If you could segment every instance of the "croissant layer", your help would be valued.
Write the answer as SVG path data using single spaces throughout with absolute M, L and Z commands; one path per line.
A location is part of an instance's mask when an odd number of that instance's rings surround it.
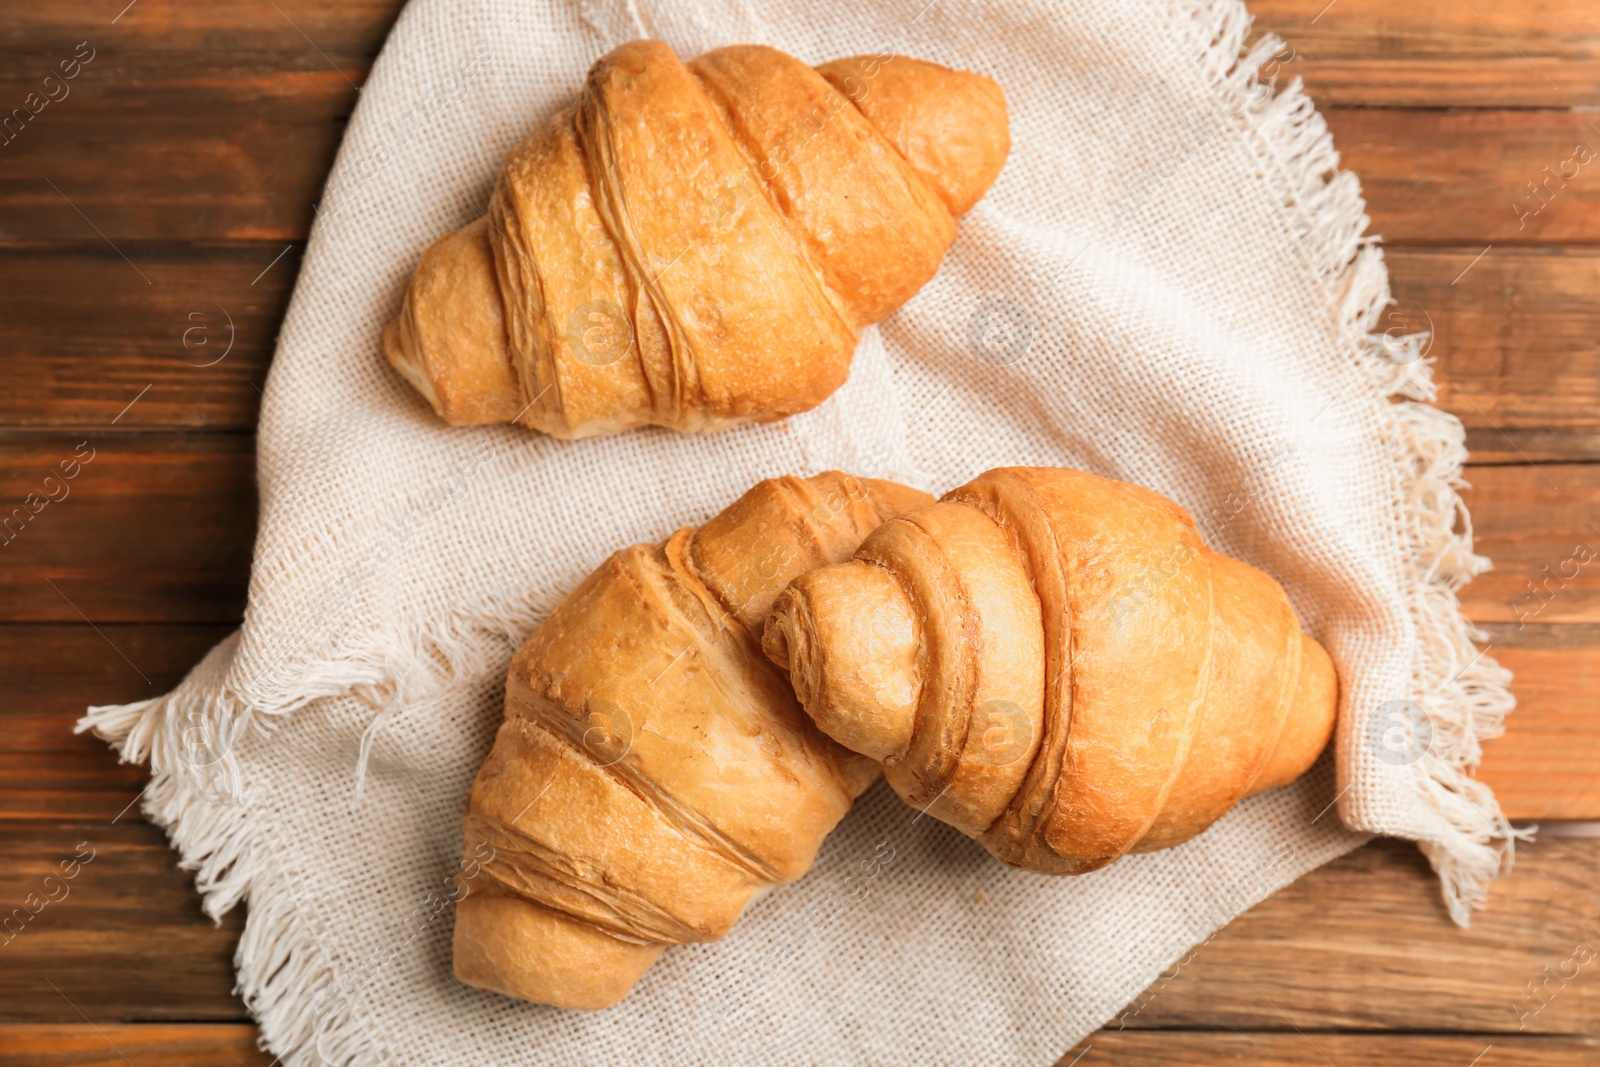
M 880 522 L 932 499 L 897 484 L 828 474 L 765 481 L 699 529 L 682 529 L 662 544 L 634 546 L 616 553 L 567 596 L 517 651 L 507 675 L 506 718 L 473 785 L 464 822 L 465 855 L 477 858 L 457 910 L 455 968 L 462 981 L 526 999 L 573 1008 L 603 1008 L 621 999 L 667 946 L 723 937 L 754 895 L 804 874 L 825 837 L 878 772 L 876 763 L 837 744 L 815 727 L 796 701 L 786 679 L 761 653 L 757 635 L 782 586 L 810 568 L 847 559 Z
M 767 655 L 790 672 L 795 691 L 820 730 L 847 747 L 881 760 L 887 780 L 905 800 L 976 838 L 1005 863 L 1047 873 L 1081 873 L 1129 853 L 1174 845 L 1201 832 L 1245 796 L 1292 781 L 1310 766 L 1331 735 L 1337 701 L 1337 679 L 1327 652 L 1303 632 L 1282 588 L 1266 574 L 1207 548 L 1186 511 L 1152 491 L 1077 471 L 1051 468 L 1004 468 L 988 472 L 932 505 L 890 520 L 867 538 L 852 560 L 801 574 L 777 599 L 763 638 Z
M 717 49 L 685 65 L 660 41 L 634 41 L 597 61 L 576 103 L 554 116 L 510 152 L 484 217 L 426 249 L 383 343 L 388 360 L 449 424 L 514 422 L 567 439 L 613 433 L 649 423 L 694 432 L 780 418 L 816 406 L 844 382 L 859 331 L 904 304 L 932 277 L 955 235 L 955 219 L 974 205 L 997 177 L 1009 148 L 1004 94 L 987 78 L 903 57 L 856 56 L 814 69 L 773 48 L 749 45 Z

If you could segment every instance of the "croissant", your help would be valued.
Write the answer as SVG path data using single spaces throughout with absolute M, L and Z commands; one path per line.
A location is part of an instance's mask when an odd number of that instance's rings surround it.
M 745 422 L 773 420 L 814 407 L 845 382 L 859 330 L 898 309 L 934 275 L 963 215 L 995 181 L 1010 146 L 1002 90 L 989 78 L 903 57 L 859 56 L 811 68 L 775 49 L 756 45 L 720 48 L 685 65 L 661 42 L 642 40 L 622 45 L 596 62 L 575 105 L 558 113 L 510 152 L 484 216 L 426 249 L 382 344 L 389 362 L 452 425 L 515 422 L 564 439 L 610 434 L 646 423 L 702 433 Z
M 805 873 L 825 836 L 878 774 L 876 764 L 841 747 L 817 731 L 796 702 L 785 677 L 760 654 L 760 627 L 783 585 L 809 568 L 848 559 L 864 536 L 884 520 L 933 500 L 900 484 L 829 474 L 764 481 L 698 530 L 682 529 L 661 545 L 638 545 L 615 554 L 560 603 L 517 651 L 508 672 L 504 722 L 473 785 L 464 819 L 465 856 L 454 936 L 454 973 L 467 984 L 561 1007 L 596 1009 L 618 1002 L 669 945 L 723 937 L 755 895 Z
M 801 574 L 777 599 L 762 640 L 768 656 L 788 670 L 800 702 L 823 732 L 848 748 L 882 762 L 885 777 L 903 799 L 976 839 L 1006 864 L 1046 873 L 1082 873 L 1125 855 L 1175 845 L 1202 831 L 1245 796 L 1288 783 L 1308 769 L 1331 735 L 1337 697 L 1337 679 L 1328 654 L 1301 630 L 1282 588 L 1265 573 L 1207 548 L 1187 511 L 1152 491 L 1073 470 L 1004 467 L 984 474 L 931 505 L 888 522 L 867 538 L 852 560 Z

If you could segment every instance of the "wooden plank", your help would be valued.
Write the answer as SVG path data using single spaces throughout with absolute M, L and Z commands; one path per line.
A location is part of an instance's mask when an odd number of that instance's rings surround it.
M 1482 1067 L 1576 1067 L 1594 1064 L 1600 1057 L 1600 1038 L 1496 1035 L 1490 1041 L 1476 1035 L 1225 1032 L 1194 1030 L 1147 1032 L 1103 1030 L 1091 1035 L 1060 1059 L 1056 1067 L 1209 1067 L 1229 1063 L 1253 1064 L 1257 1067 L 1326 1067 L 1330 1064 L 1403 1064 L 1407 1067 L 1470 1067 L 1474 1062 Z
M 42 52 L 89 37 L 129 52 L 153 52 L 195 56 L 207 52 L 231 56 L 323 54 L 335 57 L 375 55 L 404 0 L 350 0 L 333 6 L 316 0 L 275 0 L 267 5 L 248 0 L 216 0 L 199 6 L 179 0 L 141 0 L 135 5 L 106 4 L 97 0 L 58 0 L 52 4 L 8 10 L 0 29 L 0 51 Z
M 1399 335 L 1428 329 L 1434 336 L 1427 356 L 1433 360 L 1440 406 L 1461 418 L 1468 431 L 1474 461 L 1510 462 L 1600 458 L 1600 305 L 1593 297 L 1600 289 L 1600 250 L 1575 247 L 1527 248 L 1497 246 L 1480 257 L 1482 245 L 1434 249 L 1390 246 L 1385 253 L 1396 303 L 1379 327 Z
M 23 106 L 30 93 L 39 94 L 47 76 L 56 79 L 47 87 L 54 100 L 35 99 L 23 114 L 0 109 L 0 118 L 11 118 L 0 137 L 0 148 L 20 147 L 50 129 L 63 114 L 87 108 L 102 116 L 147 117 L 223 107 L 240 114 L 253 104 L 257 113 L 268 112 L 279 122 L 323 122 L 348 119 L 370 70 L 370 57 L 329 59 L 301 43 L 301 53 L 267 53 L 128 51 L 91 32 L 92 41 L 75 39 L 20 52 L 0 48 L 7 65 L 0 73 L 0 108 Z M 75 60 L 75 55 L 89 55 L 89 47 L 96 49 L 88 64 Z M 61 78 L 76 62 L 78 74 L 67 82 Z M 57 69 L 63 61 L 70 64 L 65 72 Z
M 121 764 L 99 740 L 70 732 L 85 708 L 93 704 L 121 703 L 168 691 L 230 626 L 148 626 L 107 624 L 103 636 L 86 626 L 10 626 L 0 633 L 0 674 L 9 682 L 0 699 L 0 719 L 5 731 L 0 747 L 0 820 L 55 818 L 110 818 L 135 798 L 147 779 L 141 766 Z M 1488 743 L 1478 776 L 1492 786 L 1508 818 L 1534 821 L 1552 819 L 1600 820 L 1600 784 L 1593 769 L 1600 764 L 1600 718 L 1594 714 L 1594 694 L 1600 691 L 1600 633 L 1588 626 L 1534 626 L 1519 635 L 1512 625 L 1491 629 L 1492 654 L 1514 673 L 1518 705 L 1504 736 Z M 146 686 L 119 656 L 119 649 L 152 678 Z
M 1596 714 L 1600 682 L 1600 626 L 1589 624 L 1510 624 L 1488 626 L 1489 652 L 1515 675 L 1512 688 L 1518 702 L 1503 736 L 1486 743 L 1477 776 L 1492 786 L 1503 811 L 1511 819 L 1539 821 L 1549 819 L 1600 820 L 1600 715 Z
M 293 122 L 243 105 L 196 106 L 173 114 L 108 106 L 97 109 L 86 99 L 82 106 L 44 112 L 6 148 L 6 170 L 0 178 L 0 210 L 5 213 L 7 241 L 106 242 L 128 257 L 131 272 L 144 271 L 136 242 L 147 240 L 251 240 L 283 242 L 304 240 L 343 129 L 342 121 Z
M 1265 0 L 1252 5 L 1258 30 L 1277 33 L 1295 50 L 1285 69 L 1304 78 L 1320 103 L 1346 106 L 1572 107 L 1590 104 L 1599 73 L 1600 33 L 1591 7 L 1570 3 L 1519 4 L 1506 0 L 1480 0 L 1475 6 L 1439 0 L 1407 5 L 1384 4 L 1381 0 L 1342 0 L 1333 8 L 1291 0 Z M 143 0 L 110 27 L 101 4 L 80 0 L 10 17 L 0 31 L 0 51 L 14 55 L 17 85 L 25 92 L 34 87 L 24 72 L 49 70 L 86 38 L 115 61 L 73 90 L 86 95 L 134 91 L 138 106 L 160 106 L 163 92 L 271 100 L 275 106 L 297 107 L 312 99 L 335 98 L 346 111 L 385 37 L 399 7 L 395 0 L 376 0 L 331 6 L 300 0 L 265 6 L 238 0 L 192 7 L 170 0 Z
M 41 115 L 37 127 L 7 146 L 7 169 L 0 181 L 0 207 L 7 215 L 7 241 L 106 241 L 121 245 L 157 240 L 250 240 L 286 242 L 304 240 L 343 127 L 341 120 L 288 121 L 227 101 L 177 115 L 98 109 L 87 99 L 81 107 Z M 1361 176 L 1374 232 L 1391 243 L 1433 245 L 1593 243 L 1600 239 L 1600 155 L 1580 161 L 1575 146 L 1600 153 L 1600 134 L 1590 113 L 1573 111 L 1460 111 L 1329 109 L 1325 113 L 1345 167 Z M 468 203 L 485 191 L 462 188 L 457 194 Z M 143 269 L 136 249 L 124 249 L 137 269 Z
M 1391 243 L 1437 245 L 1592 243 L 1600 238 L 1600 127 L 1588 111 L 1447 111 L 1328 109 L 1324 113 L 1345 167 L 1360 176 L 1373 232 Z
M 0 842 L 0 901 L 12 923 L 0 937 L 6 965 L 0 969 L 0 1022 L 122 1022 L 136 1020 L 246 1020 L 244 1007 L 232 994 L 232 956 L 244 918 L 237 909 L 216 927 L 202 913 L 188 873 L 178 870 L 163 834 L 131 812 L 116 822 L 11 822 Z
M 1320 106 L 1574 107 L 1592 104 L 1595 84 L 1600 81 L 1600 24 L 1594 6 L 1563 1 L 1526 3 L 1515 0 L 1426 0 L 1402 5 L 1379 0 L 1338 0 L 1337 4 L 1306 3 L 1301 0 L 1255 0 L 1250 6 L 1258 31 L 1275 33 L 1289 45 L 1285 72 L 1302 77 Z
M 1535 66 L 1522 56 L 1470 57 L 1418 57 L 1401 61 L 1364 55 L 1324 57 L 1313 51 L 1320 42 L 1292 34 L 1288 35 L 1282 76 L 1299 76 L 1319 108 L 1383 107 L 1398 108 L 1454 107 L 1491 108 L 1562 108 L 1588 106 L 1600 77 L 1600 62 L 1592 58 L 1540 58 Z
M 141 767 L 117 764 L 109 750 L 96 739 L 70 733 L 87 705 L 125 702 L 168 691 L 231 626 L 108 624 L 102 626 L 13 624 L 0 631 L 0 675 L 9 682 L 0 692 L 0 820 L 51 818 L 110 818 L 134 799 L 146 779 Z M 1508 817 L 1527 820 L 1600 818 L 1600 724 L 1594 712 L 1594 694 L 1600 690 L 1600 625 L 1494 624 L 1488 632 L 1493 654 L 1516 675 L 1514 687 L 1519 702 L 1506 735 L 1487 744 L 1480 776 L 1493 786 Z M 151 679 L 148 685 L 129 667 L 129 660 Z
M 274 263 L 282 245 L 156 245 L 138 249 L 143 272 L 155 283 L 152 291 L 109 246 L 0 248 L 0 340 L 10 357 L 0 365 L 0 426 L 108 425 L 147 384 L 153 388 L 116 422 L 120 429 L 180 426 L 245 430 L 253 427 L 276 332 L 298 269 L 299 245 Z M 1600 289 L 1600 249 L 1497 247 L 1474 262 L 1482 247 L 1389 248 L 1386 253 L 1397 303 L 1382 325 L 1398 333 L 1430 329 L 1440 405 L 1464 420 L 1475 461 L 1502 462 L 1600 459 L 1600 305 L 1591 296 Z M 97 300 L 85 306 L 83 291 L 95 292 Z
M 1600 465 L 1542 463 L 1535 465 L 1473 467 L 1466 472 L 1470 487 L 1462 495 L 1472 514 L 1477 550 L 1493 559 L 1494 567 L 1461 590 L 1461 602 L 1468 615 L 1476 621 L 1513 623 L 1600 622 Z
M 0 1024 L 0 1067 L 126 1067 L 131 1063 L 143 1067 L 188 1067 L 197 1063 L 212 1067 L 271 1067 L 275 1060 L 256 1046 L 257 1030 L 252 1024 L 173 1024 L 91 1025 L 81 1024 Z
M 0 181 L 0 208 L 7 209 L 6 240 L 95 241 L 103 237 L 116 244 L 155 240 L 303 241 L 344 126 L 341 91 L 322 84 L 310 105 L 288 85 L 278 95 L 301 103 L 263 109 L 257 97 L 212 94 L 193 86 L 187 107 L 172 106 L 178 90 L 138 88 L 68 99 L 40 114 L 6 147 L 7 169 Z M 1600 136 L 1591 113 L 1574 110 L 1458 110 L 1334 108 L 1324 110 L 1346 166 L 1362 176 L 1375 231 L 1394 243 L 1450 244 L 1594 242 L 1600 232 L 1596 175 Z M 88 86 L 99 74 L 93 63 L 79 77 Z M 482 196 L 483 190 L 461 189 L 464 200 Z
M 1209 1067 L 1221 1063 L 1249 1063 L 1264 1067 L 1323 1067 L 1327 1062 L 1405 1064 L 1415 1067 L 1462 1067 L 1488 1045 L 1494 1054 L 1479 1061 L 1486 1067 L 1565 1067 L 1593 1063 L 1600 1054 L 1600 1040 L 1590 1037 L 1498 1036 L 1491 1043 L 1468 1035 L 1362 1034 L 1184 1031 L 1134 1032 L 1099 1031 L 1061 1058 L 1058 1067 L 1081 1063 L 1086 1067 Z M 270 1067 L 270 1057 L 255 1048 L 255 1028 L 242 1024 L 141 1024 L 92 1027 L 88 1025 L 0 1025 L 0 1067 L 124 1067 L 129 1060 L 143 1067 L 179 1067 L 190 1064 Z
M 89 0 L 67 0 L 31 11 L 9 12 L 0 27 L 0 99 L 13 107 L 44 88 L 44 77 L 53 75 L 52 99 L 28 122 L 18 141 L 46 128 L 60 114 L 80 107 L 114 107 L 118 115 L 175 115 L 221 105 L 270 113 L 279 121 L 347 118 L 401 4 L 396 0 L 364 0 L 334 5 L 298 0 L 262 4 L 232 0 L 192 6 L 171 0 L 139 0 L 110 21 L 105 4 Z
M 1190 962 L 1137 998 L 1119 1021 L 1123 1029 L 1158 1028 L 1448 1030 L 1494 1034 L 1515 1032 L 1527 981 L 1567 960 L 1580 940 L 1600 941 L 1600 932 L 1584 927 L 1600 910 L 1600 840 L 1553 839 L 1519 850 L 1519 867 L 1494 887 L 1490 909 L 1477 915 L 1471 931 L 1459 931 L 1444 917 L 1435 877 L 1412 845 L 1378 841 L 1311 874 L 1262 903 L 1197 950 Z M 92 1021 L 241 1018 L 227 966 L 239 921 L 236 913 L 217 931 L 201 918 L 187 875 L 176 870 L 159 832 L 126 820 L 117 825 L 20 823 L 0 841 L 0 900 L 18 904 L 86 839 L 96 851 L 61 902 L 49 905 L 4 948 L 8 958 L 0 977 L 0 1020 L 74 1023 L 82 1020 L 40 977 L 55 980 Z M 1525 1021 L 1527 1033 L 1593 1032 L 1600 1026 L 1600 986 L 1571 980 Z
M 197 7 L 164 0 L 144 0 L 109 25 L 102 9 L 85 1 L 8 20 L 0 35 L 0 93 L 21 105 L 31 93 L 40 110 L 10 113 L 14 127 L 1 133 L 8 163 L 0 182 L 0 204 L 7 208 L 6 240 L 106 241 L 114 245 L 157 239 L 301 240 L 305 235 L 359 87 L 400 6 L 395 0 L 331 6 L 304 2 L 262 5 L 236 0 Z M 65 61 L 75 76 L 55 86 L 58 102 L 39 101 L 44 77 Z M 137 250 L 124 249 L 138 270 Z
M 136 428 L 153 426 L 252 429 L 279 327 L 298 271 L 301 248 L 272 245 L 195 246 L 166 245 L 136 249 L 139 273 L 104 243 L 76 248 L 0 248 L 0 342 L 8 356 L 0 366 L 0 426 L 60 426 Z M 126 406 L 148 386 L 136 405 Z
M 7 241 L 95 241 L 99 231 L 118 246 L 140 241 L 229 239 L 289 242 L 305 239 L 343 128 L 342 120 L 283 121 L 250 105 L 221 102 L 172 116 L 153 111 L 97 108 L 87 99 L 81 107 L 42 114 L 35 128 L 6 147 L 8 168 L 0 181 L 0 209 L 7 213 Z M 1327 109 L 1325 114 L 1345 167 L 1361 176 L 1374 232 L 1390 242 L 1429 245 L 1592 243 L 1600 239 L 1600 155 L 1575 163 L 1575 146 L 1600 154 L 1600 135 L 1588 112 Z M 462 188 L 457 195 L 469 203 L 486 191 Z M 136 250 L 124 250 L 141 269 Z
M 1295 0 L 1255 0 L 1249 5 L 1258 29 L 1316 43 L 1319 53 L 1338 56 L 1366 55 L 1402 66 L 1419 57 L 1448 56 L 1476 60 L 1524 54 L 1534 57 L 1591 58 L 1600 56 L 1600 9 L 1575 0 L 1474 0 L 1470 5 L 1447 0 L 1417 0 L 1406 5 L 1378 0 L 1340 0 L 1335 4 L 1308 4 Z
M 101 430 L 78 433 L 12 431 L 0 434 L 0 609 L 6 621 L 134 621 L 231 622 L 241 618 L 254 532 L 253 438 L 241 435 L 123 434 Z
M 1376 841 L 1290 885 L 1236 920 L 1132 1001 L 1111 1027 L 1130 1029 L 1258 1029 L 1447 1030 L 1491 1035 L 1512 1033 L 1561 1034 L 1600 1032 L 1600 986 L 1587 976 L 1552 981 L 1542 1000 L 1534 998 L 1527 985 L 1564 966 L 1572 976 L 1575 945 L 1600 946 L 1600 839 L 1553 838 L 1519 848 L 1516 869 L 1493 885 L 1488 909 L 1475 913 L 1471 930 L 1458 930 L 1444 914 L 1436 877 L 1415 847 L 1396 841 Z
M 88 57 L 63 71 L 76 74 L 38 114 L 42 124 L 85 104 L 114 106 L 119 115 L 180 115 L 224 104 L 256 112 L 270 111 L 277 120 L 344 118 L 349 112 L 402 4 L 400 0 L 360 0 L 332 5 L 309 0 L 280 0 L 267 4 L 230 0 L 194 5 L 172 0 L 143 0 L 107 14 L 107 5 L 91 0 L 66 0 L 32 10 L 9 12 L 0 27 L 0 99 L 20 103 L 65 61 Z
M 47 505 L 0 549 L 0 600 L 8 621 L 82 621 L 69 600 L 93 621 L 233 621 L 240 616 L 253 526 L 252 441 L 239 435 L 12 433 L 0 435 L 0 520 L 13 515 L 29 493 L 46 493 L 45 477 L 87 440 L 96 455 L 69 486 L 70 497 Z M 1473 512 L 1479 550 L 1496 560 L 1496 568 L 1464 588 L 1461 599 L 1472 617 L 1483 622 L 1600 622 L 1600 567 L 1567 562 L 1582 544 L 1599 550 L 1600 467 L 1577 464 L 1540 464 L 1536 466 L 1470 468 L 1465 500 Z M 1537 598 L 1526 585 L 1540 582 Z
M 166 692 L 232 627 L 224 625 L 103 625 L 97 629 L 81 623 L 53 625 L 12 624 L 0 628 L 0 677 L 7 679 L 0 691 L 0 821 L 51 819 L 110 820 L 134 801 L 149 779 L 141 765 L 119 763 L 105 743 L 90 735 L 75 735 L 72 728 L 87 706 L 129 702 Z M 149 677 L 148 684 L 131 669 L 123 654 Z
M 120 685 L 58 705 L 56 724 L 62 729 L 85 703 L 158 694 L 226 627 L 202 627 L 170 647 L 158 633 L 105 627 L 107 623 L 203 619 L 229 624 L 239 618 L 248 568 L 252 501 L 248 439 L 226 436 L 146 435 L 113 437 L 72 483 L 71 496 L 46 506 L 0 553 L 0 601 L 13 619 L 83 623 L 83 615 L 102 627 L 103 637 L 85 628 L 52 649 L 48 628 L 11 640 L 16 656 L 60 664 L 71 676 L 120 678 Z M 1600 738 L 1591 698 L 1600 661 L 1600 638 L 1592 625 L 1574 629 L 1549 623 L 1600 623 L 1600 534 L 1585 525 L 1600 517 L 1600 467 L 1577 465 L 1473 468 L 1466 498 L 1476 518 L 1477 547 L 1496 561 L 1496 568 L 1462 590 L 1463 603 L 1473 619 L 1496 623 L 1495 654 L 1517 673 L 1521 705 L 1507 738 L 1489 745 L 1483 775 L 1500 790 L 1508 813 L 1521 818 L 1600 818 L 1600 784 L 1589 770 L 1600 761 Z M 85 770 L 60 754 L 43 757 L 16 780 L 23 795 L 13 799 L 15 814 L 27 815 L 51 804 L 101 803 L 100 798 L 73 798 Z M 30 437 L 29 444 L 0 448 L 0 488 L 13 504 L 43 487 L 41 472 L 73 451 L 71 438 L 56 438 L 46 447 Z M 1592 548 L 1595 562 L 1579 563 Z

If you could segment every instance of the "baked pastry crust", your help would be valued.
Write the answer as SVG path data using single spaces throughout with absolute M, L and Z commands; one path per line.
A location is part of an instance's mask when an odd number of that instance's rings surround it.
M 1128 853 L 1172 846 L 1201 832 L 1244 797 L 1291 781 L 1310 767 L 1332 734 L 1339 690 L 1332 660 L 1316 641 L 1304 634 L 1282 588 L 1265 573 L 1206 547 L 1187 511 L 1154 492 L 1071 469 L 1003 468 L 988 472 L 932 505 L 889 521 L 868 537 L 852 560 L 801 574 L 779 597 L 763 638 L 768 656 L 788 670 L 801 703 L 822 731 L 853 750 L 881 760 L 887 780 L 907 802 L 962 830 L 1007 864 L 1047 873 L 1083 873 Z
M 776 419 L 815 407 L 845 381 L 859 331 L 900 307 L 932 277 L 955 235 L 955 218 L 972 207 L 997 177 L 1009 149 L 1005 100 L 997 84 L 982 76 L 903 57 L 853 57 L 814 69 L 773 48 L 752 45 L 718 48 L 685 65 L 660 41 L 633 41 L 597 61 L 576 103 L 552 117 L 509 154 L 485 216 L 424 251 L 400 311 L 384 332 L 384 353 L 395 368 L 452 426 L 513 421 L 564 439 L 610 434 L 648 423 L 693 432 Z
M 465 856 L 475 860 L 456 911 L 455 974 L 469 984 L 565 1008 L 601 1008 L 620 1000 L 667 946 L 725 936 L 754 895 L 804 874 L 825 836 L 878 773 L 877 764 L 838 745 L 812 726 L 782 675 L 760 652 L 759 632 L 779 589 L 809 568 L 846 559 L 881 521 L 933 499 L 901 485 L 833 473 L 764 481 L 700 529 L 682 529 L 662 544 L 633 546 L 614 555 L 565 598 L 519 649 L 508 671 L 505 720 L 472 788 L 464 822 Z

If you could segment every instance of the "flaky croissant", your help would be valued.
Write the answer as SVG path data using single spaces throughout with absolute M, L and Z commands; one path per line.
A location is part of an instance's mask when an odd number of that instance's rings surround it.
M 988 472 L 929 506 L 890 521 L 867 538 L 853 560 L 801 574 L 778 598 L 763 637 L 766 653 L 789 671 L 801 703 L 823 732 L 854 751 L 882 761 L 886 778 L 904 800 L 968 834 L 1007 864 L 1047 873 L 1080 873 L 1129 853 L 1171 846 L 1200 833 L 1243 797 L 1292 781 L 1309 767 L 1331 736 L 1338 684 L 1329 655 L 1301 629 L 1281 587 L 1261 571 L 1207 548 L 1186 511 L 1152 491 L 1069 469 L 1005 468 Z
M 815 566 L 846 560 L 868 532 L 890 517 L 933 500 L 901 485 L 832 473 L 764 481 L 699 529 L 682 529 L 662 545 L 638 545 L 617 553 L 565 598 L 519 649 L 508 671 L 505 720 L 471 790 L 464 826 L 466 864 L 454 935 L 454 971 L 463 982 L 530 1000 L 571 1008 L 600 1009 L 621 999 L 668 945 L 721 938 L 756 894 L 805 873 L 825 836 L 877 774 L 876 764 L 823 737 L 800 709 L 784 676 L 760 653 L 759 631 L 775 596 L 792 578 Z
M 738 46 L 714 50 L 685 65 L 663 43 L 641 39 L 616 48 L 596 63 L 575 106 L 559 112 L 509 154 L 485 216 L 424 251 L 399 313 L 383 335 L 387 359 L 453 425 L 514 422 L 560 437 L 581 438 L 651 424 L 696 432 L 779 418 L 815 407 L 845 381 L 859 330 L 893 312 L 931 279 L 956 232 L 955 220 L 974 205 L 997 177 L 1009 148 L 1005 97 L 991 79 L 904 57 L 857 56 L 811 68 L 772 47 Z

